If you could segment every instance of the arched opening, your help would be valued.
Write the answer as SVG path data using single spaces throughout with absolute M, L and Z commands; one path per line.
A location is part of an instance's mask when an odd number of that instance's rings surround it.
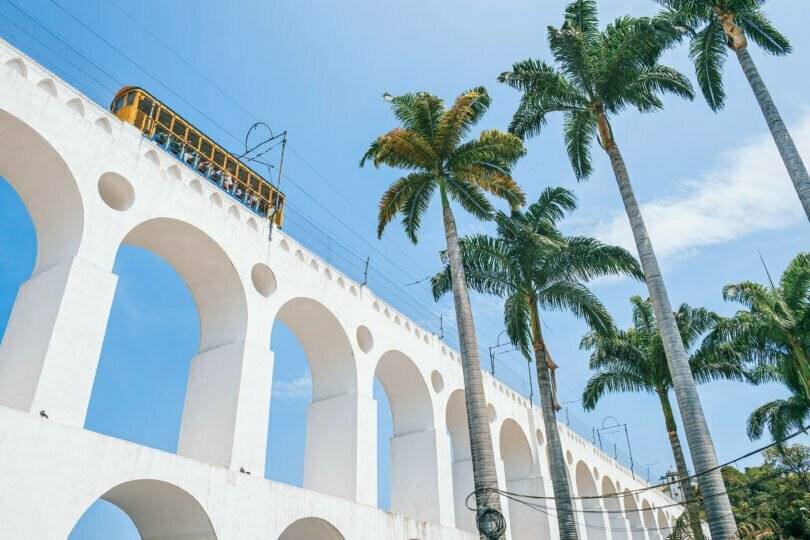
M 201 411 L 206 408 L 217 408 L 217 403 L 199 397 L 200 385 L 192 384 L 196 369 L 212 364 L 204 359 L 216 356 L 221 368 L 234 353 L 226 346 L 244 337 L 246 322 L 245 294 L 235 268 L 222 248 L 202 231 L 186 223 L 166 218 L 157 218 L 140 223 L 124 237 L 115 259 L 114 271 L 119 277 L 85 425 L 89 429 L 167 451 L 180 453 L 209 463 L 224 464 L 227 458 L 221 455 L 221 447 L 228 443 L 204 431 L 217 417 Z
M 658 533 L 661 538 L 667 538 L 672 531 L 671 530 L 668 519 L 663 510 L 658 509 L 657 514 L 657 521 Z
M 545 493 L 542 477 L 534 474 L 531 449 L 527 438 L 522 428 L 513 419 L 507 419 L 502 423 L 499 439 L 500 456 L 503 462 L 503 471 L 506 484 L 506 490 L 513 493 L 544 497 Z M 509 528 L 512 540 L 528 540 L 538 538 L 548 538 L 550 534 L 549 522 L 546 514 L 532 509 L 517 500 L 507 500 L 509 520 Z
M 602 509 L 599 499 L 580 499 L 581 506 L 586 533 L 589 540 L 602 539 L 607 539 L 606 526 L 602 516 Z M 578 461 L 575 470 L 576 486 L 578 496 L 583 497 L 594 496 L 599 495 L 595 481 L 587 465 L 582 461 Z
M 69 536 L 69 540 L 88 540 L 98 538 L 115 538 L 119 539 L 138 538 L 153 540 L 172 540 L 180 538 L 192 538 L 196 540 L 216 540 L 217 537 L 209 517 L 198 501 L 186 491 L 169 483 L 157 480 L 134 480 L 119 485 L 105 492 L 95 504 L 90 507 L 80 519 Z M 99 529 L 90 521 L 99 522 L 92 517 L 101 513 L 108 514 L 118 527 Z M 119 508 L 131 521 L 131 525 L 122 517 L 116 516 L 105 502 Z M 138 533 L 132 533 L 133 524 Z
M 77 253 L 83 230 L 83 207 L 76 182 L 67 165 L 56 150 L 38 133 L 31 127 L 7 112 L 0 110 L 0 176 L 7 180 L 18 194 L 29 214 L 36 230 L 37 254 L 34 275 L 68 259 Z
M 624 511 L 628 521 L 630 536 L 633 540 L 645 540 L 646 536 L 644 530 L 644 525 L 642 521 L 642 517 L 633 495 L 626 489 L 623 495 L 623 503 Z
M 606 512 L 612 539 L 615 540 L 629 540 L 628 534 L 623 512 L 621 507 L 620 500 L 615 483 L 609 477 L 605 476 L 602 481 L 602 494 L 606 496 L 602 500 Z M 612 494 L 617 496 L 611 497 Z
M 37 401 L 45 401 L 52 416 L 62 421 L 80 424 L 83 419 L 86 404 L 77 405 L 66 394 L 72 387 L 75 371 L 85 375 L 75 358 L 65 358 L 69 350 L 81 349 L 85 344 L 68 314 L 76 306 L 64 295 L 82 236 L 84 221 L 84 210 L 75 179 L 64 160 L 55 148 L 32 127 L 5 111 L 0 110 L 0 175 L 2 185 L 2 234 L 9 249 L 2 252 L 14 255 L 0 265 L 0 279 L 3 285 L 0 300 L 3 337 L 0 347 L 0 404 L 26 411 L 45 406 Z M 41 379 L 53 376 L 62 386 L 58 389 L 40 383 Z M 51 370 L 45 364 L 50 354 L 59 368 Z M 54 339 L 55 327 L 61 327 L 60 339 Z M 82 281 L 73 274 L 72 286 Z M 57 373 L 71 373 L 70 377 L 58 377 Z M 70 335 L 70 347 L 64 343 Z
M 645 528 L 650 539 L 658 539 L 662 537 L 658 534 L 654 511 L 648 500 L 643 500 L 641 508 L 642 510 L 642 517 L 644 528 Z
M 474 484 L 466 409 L 466 403 L 463 389 L 456 389 L 449 397 L 446 408 L 446 420 L 448 435 L 450 439 L 450 449 L 452 465 L 453 495 L 455 524 L 456 528 L 476 533 L 475 514 L 466 507 L 466 498 L 474 489 Z
M 367 449 L 358 447 L 358 429 L 373 430 L 372 419 L 364 417 L 363 413 L 373 412 L 373 398 L 359 396 L 357 390 L 357 373 L 353 351 L 346 331 L 336 317 L 323 304 L 313 299 L 300 297 L 286 301 L 277 313 L 271 338 L 271 347 L 275 354 L 268 443 L 267 477 L 322 492 L 357 500 L 359 459 Z
M 327 521 L 319 518 L 311 517 L 307 517 L 296 521 L 287 527 L 279 537 L 279 540 L 344 540 L 344 536 L 331 524 Z
M 410 358 L 398 351 L 388 351 L 381 356 L 375 371 L 375 376 L 382 386 L 391 412 L 391 425 L 390 454 L 381 458 L 381 469 L 387 466 L 390 477 L 390 491 L 391 511 L 420 519 L 437 522 L 439 518 L 437 455 L 437 445 L 430 391 L 427 384 L 419 370 Z M 378 414 L 378 438 L 381 434 L 386 414 Z

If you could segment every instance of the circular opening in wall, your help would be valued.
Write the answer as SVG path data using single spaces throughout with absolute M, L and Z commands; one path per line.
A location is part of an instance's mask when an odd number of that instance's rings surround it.
M 444 383 L 442 375 L 435 369 L 431 374 L 431 383 L 433 388 L 436 393 L 440 393 L 444 388 Z
M 545 444 L 545 439 L 543 434 L 541 430 L 539 429 L 537 430 L 536 431 L 536 437 L 539 445 L 541 446 Z
M 494 406 L 492 404 L 488 404 L 487 406 L 487 410 L 490 423 L 494 423 L 497 419 L 497 413 Z
M 251 273 L 251 278 L 256 291 L 264 297 L 268 297 L 276 290 L 277 284 L 274 274 L 268 266 L 262 263 L 258 263 L 253 266 Z
M 358 344 L 360 348 L 364 353 L 368 353 L 373 347 L 373 337 L 370 331 L 367 327 L 361 325 L 357 329 L 356 335 Z
M 104 203 L 111 208 L 117 211 L 127 211 L 132 205 L 135 197 L 134 190 L 130 182 L 125 178 L 119 174 L 108 172 L 101 176 L 98 183 L 98 188 L 99 194 Z

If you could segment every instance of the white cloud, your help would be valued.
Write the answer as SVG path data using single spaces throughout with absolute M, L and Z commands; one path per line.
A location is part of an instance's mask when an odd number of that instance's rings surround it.
M 701 174 L 699 178 L 681 181 L 681 195 L 649 201 L 642 205 L 642 212 L 658 256 L 665 257 L 686 254 L 701 247 L 727 242 L 754 232 L 783 229 L 802 221 L 804 216 L 800 203 L 773 141 L 768 133 L 722 155 L 709 171 Z M 606 242 L 622 245 L 635 254 L 634 242 L 626 216 L 623 212 L 597 223 L 590 233 Z M 798 125 L 793 126 L 791 132 L 800 151 L 810 149 L 810 113 L 806 113 Z
M 284 400 L 290 401 L 309 400 L 312 393 L 312 383 L 309 375 L 303 375 L 294 379 L 285 381 L 284 380 L 276 381 L 272 390 L 274 397 Z

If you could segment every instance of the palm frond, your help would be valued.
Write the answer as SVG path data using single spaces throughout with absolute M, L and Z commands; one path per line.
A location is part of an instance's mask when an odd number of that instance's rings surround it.
M 468 212 L 477 218 L 483 220 L 491 220 L 493 213 L 493 208 L 480 187 L 465 180 L 448 177 L 443 180 L 447 192 L 453 200 L 457 202 Z
M 526 294 L 521 291 L 517 291 L 505 299 L 504 308 L 504 322 L 506 331 L 512 343 L 527 359 L 531 359 L 532 343 L 530 306 L 528 303 Z
M 575 316 L 584 320 L 589 326 L 597 331 L 609 331 L 613 326 L 612 318 L 605 307 L 589 289 L 580 283 L 560 281 L 538 292 L 538 304 L 543 310 L 560 311 L 567 311 Z
M 526 210 L 525 215 L 527 222 L 536 228 L 546 221 L 555 224 L 567 214 L 577 208 L 577 199 L 575 194 L 571 191 L 562 187 L 546 187 L 541 193 L 537 201 L 531 204 Z
M 426 92 L 416 92 L 394 97 L 391 101 L 391 105 L 393 112 L 404 128 L 419 133 L 427 142 L 432 140 L 438 122 L 443 112 L 443 100 Z
M 378 221 L 377 234 L 379 239 L 382 235 L 385 228 L 395 216 L 405 209 L 415 193 L 424 192 L 425 186 L 436 183 L 434 177 L 427 173 L 412 173 L 395 181 L 385 192 L 380 201 L 378 211 Z M 411 223 L 418 228 L 418 218 L 421 217 L 421 212 L 415 217 L 417 221 Z
M 759 10 L 744 13 L 736 15 L 734 20 L 746 35 L 766 51 L 775 55 L 786 55 L 793 51 L 788 39 L 775 28 L 770 20 Z
M 415 170 L 426 169 L 435 169 L 438 162 L 438 157 L 428 141 L 417 132 L 400 128 L 395 128 L 374 141 L 361 160 L 362 167 L 368 159 L 372 159 L 374 166 L 378 167 L 383 164 L 393 167 Z
M 722 80 L 722 71 L 726 58 L 727 52 L 726 39 L 722 27 L 717 19 L 712 18 L 708 24 L 695 35 L 690 44 L 689 54 L 695 65 L 697 80 L 703 94 L 710 108 L 716 112 L 723 108 L 725 101 L 725 92 Z
M 449 157 L 453 150 L 468 134 L 473 125 L 477 123 L 485 113 L 489 107 L 492 100 L 484 87 L 476 87 L 461 94 L 455 101 L 452 106 L 443 112 L 437 124 L 435 134 L 432 143 L 437 155 L 444 157 Z
M 648 392 L 651 390 L 644 380 L 639 379 L 635 373 L 629 370 L 625 371 L 621 369 L 613 371 L 600 371 L 593 375 L 588 381 L 583 391 L 582 398 L 583 408 L 586 410 L 593 410 L 601 397 L 608 393 L 641 392 Z
M 597 123 L 591 111 L 582 111 L 569 111 L 565 113 L 564 130 L 564 138 L 567 152 L 577 180 L 581 180 L 589 177 L 592 171 L 590 148 L 597 131 Z

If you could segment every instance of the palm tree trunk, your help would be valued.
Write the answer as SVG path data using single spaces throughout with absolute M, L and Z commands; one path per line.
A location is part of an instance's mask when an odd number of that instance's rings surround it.
M 535 356 L 538 388 L 547 444 L 546 448 L 555 501 L 558 526 L 561 540 L 574 540 L 578 538 L 568 477 L 558 429 L 555 406 L 556 402 L 551 383 L 545 346 L 540 327 L 536 300 L 531 298 L 531 317 L 532 339 Z
M 489 507 L 501 512 L 500 496 L 492 490 L 498 487 L 493 447 L 487 410 L 474 323 L 455 221 L 446 193 L 442 187 L 441 196 L 448 259 L 451 276 L 454 303 L 459 336 L 465 391 L 465 400 L 470 442 L 477 510 L 479 513 Z
M 686 353 L 676 322 L 660 268 L 636 199 L 625 163 L 613 138 L 606 116 L 602 112 L 599 117 L 599 129 L 601 140 L 610 159 L 632 231 L 661 335 L 674 388 L 698 481 L 704 500 L 712 538 L 727 540 L 733 537 L 737 529 L 724 483 L 718 465 L 716 454 Z
M 751 87 L 764 116 L 769 129 L 797 193 L 808 219 L 810 220 L 810 181 L 807 170 L 790 134 L 783 121 L 779 112 L 746 47 L 733 48 Z
M 664 414 L 666 427 L 676 465 L 677 472 L 685 504 L 693 534 L 694 540 L 704 540 L 704 537 L 700 521 L 699 506 L 697 502 L 693 501 L 694 495 L 685 458 L 683 454 L 679 437 L 677 431 L 677 426 L 667 392 L 666 390 L 658 393 Z

